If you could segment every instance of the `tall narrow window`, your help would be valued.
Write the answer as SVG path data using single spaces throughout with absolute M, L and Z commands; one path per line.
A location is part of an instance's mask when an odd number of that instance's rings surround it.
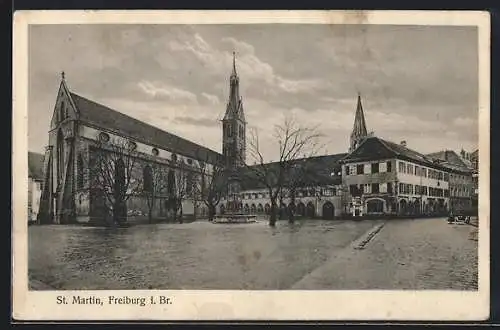
M 80 190 L 81 189 L 84 187 L 84 165 L 83 158 L 81 154 L 79 154 L 77 160 L 77 186 Z
M 143 189 L 145 192 L 149 192 L 152 193 L 153 191 L 153 178 L 151 166 L 147 165 L 143 168 Z
M 57 136 L 57 170 L 58 176 L 57 176 L 59 180 L 62 180 L 63 175 L 64 171 L 64 140 L 63 135 L 61 130 L 59 130 Z
M 386 169 L 388 173 L 389 171 L 389 174 L 392 170 L 392 165 L 391 161 L 387 161 Z
M 59 121 L 63 121 L 65 118 L 65 103 L 63 100 L 60 105 L 59 114 Z
M 379 173 L 379 163 L 374 163 L 372 164 L 371 165 L 371 173 Z

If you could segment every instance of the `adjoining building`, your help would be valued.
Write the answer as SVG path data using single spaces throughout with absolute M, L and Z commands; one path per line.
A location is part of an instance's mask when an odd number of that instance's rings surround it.
M 341 168 L 340 161 L 347 153 L 319 156 L 295 160 L 291 163 L 300 163 L 301 173 L 300 177 L 292 183 L 286 181 L 278 195 L 279 218 L 286 218 L 288 212 L 294 211 L 294 216 L 300 217 L 330 219 L 339 218 L 344 214 L 344 197 L 341 176 Z M 250 169 L 243 169 L 240 173 L 242 178 L 241 189 L 241 200 L 243 212 L 250 214 L 269 214 L 270 208 L 270 200 L 269 191 L 260 181 L 255 178 L 255 173 Z M 269 163 L 264 166 L 279 166 L 279 163 Z M 226 207 L 223 202 L 220 206 L 222 213 Z
M 464 158 L 465 153 L 462 149 L 461 157 L 455 152 L 451 150 L 446 150 L 426 155 L 440 162 L 440 165 L 448 169 L 449 175 L 450 205 L 450 210 L 459 212 L 471 210 L 474 206 L 473 200 L 473 196 L 475 192 L 474 181 L 474 171 L 472 163 L 466 158 Z
M 39 211 L 40 201 L 41 194 L 43 181 L 43 172 L 44 156 L 45 155 L 33 152 L 28 152 L 28 222 L 32 223 L 37 222 L 38 215 Z

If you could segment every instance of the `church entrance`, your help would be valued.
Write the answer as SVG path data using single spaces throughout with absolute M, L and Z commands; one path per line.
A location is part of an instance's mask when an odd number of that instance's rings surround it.
M 322 210 L 322 218 L 326 220 L 332 220 L 334 217 L 334 207 L 332 203 L 328 201 L 323 205 Z

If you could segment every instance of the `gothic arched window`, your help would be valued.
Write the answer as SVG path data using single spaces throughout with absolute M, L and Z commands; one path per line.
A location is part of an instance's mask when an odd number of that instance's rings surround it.
M 63 100 L 60 105 L 59 114 L 59 121 L 63 121 L 65 118 L 65 103 Z
M 78 155 L 77 164 L 77 187 L 81 189 L 83 188 L 84 184 L 84 165 L 83 158 L 81 154 Z
M 147 192 L 153 192 L 153 178 L 151 166 L 147 165 L 143 168 L 143 190 Z
M 62 132 L 62 130 L 59 130 L 57 136 L 57 167 L 58 179 L 61 180 L 63 176 L 64 170 L 64 140 Z

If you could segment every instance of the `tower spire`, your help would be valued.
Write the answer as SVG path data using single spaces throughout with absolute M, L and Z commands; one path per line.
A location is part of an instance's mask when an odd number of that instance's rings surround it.
M 233 76 L 237 76 L 236 68 L 235 59 L 235 51 L 233 51 L 233 69 L 232 74 Z
M 362 139 L 368 135 L 367 131 L 365 118 L 362 104 L 361 95 L 358 90 L 358 94 L 356 110 L 353 128 L 351 135 L 350 151 L 353 151 L 358 146 Z

